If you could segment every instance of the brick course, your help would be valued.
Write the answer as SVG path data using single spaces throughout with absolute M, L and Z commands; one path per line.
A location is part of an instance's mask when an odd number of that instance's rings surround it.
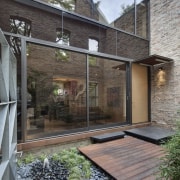
M 70 14 L 69 17 L 63 16 L 63 28 L 68 30 L 71 32 L 70 43 L 71 46 L 88 49 L 88 38 L 93 37 L 99 41 L 99 52 L 102 52 L 131 58 L 133 59 L 142 58 L 148 55 L 148 41 L 120 32 L 118 33 L 117 38 L 115 30 L 97 25 L 83 21 L 79 19 L 75 19 Z M 56 28 L 62 28 L 62 19 L 61 15 L 57 15 L 52 13 L 18 3 L 12 0 L 1 0 L 0 14 L 0 18 L 1 30 L 9 32 L 10 30 L 9 20 L 10 16 L 14 16 L 23 17 L 30 20 L 32 25 L 31 37 L 50 41 L 55 42 L 56 38 Z M 78 1 L 76 2 L 81 3 L 76 6 L 79 7 L 83 7 L 77 9 L 79 14 L 89 17 L 91 13 L 89 11 L 89 15 L 85 13 L 85 11 L 89 5 L 89 3 L 82 1 Z M 90 16 L 92 18 L 98 18 Z
M 0 13 L 0 24 L 3 31 L 10 32 L 9 20 L 11 16 L 23 17 L 31 21 L 32 28 L 31 31 L 31 37 L 44 40 L 55 42 L 56 38 L 56 28 L 62 28 L 62 19 L 63 21 L 63 28 L 71 32 L 70 41 L 71 46 L 88 49 L 88 38 L 93 38 L 99 40 L 99 51 L 106 53 L 134 59 L 142 58 L 147 56 L 149 52 L 149 42 L 141 38 L 106 27 L 73 16 L 65 13 L 62 18 L 60 11 L 59 10 L 59 15 L 18 3 L 13 0 L 1 0 Z M 46 76 L 51 79 L 57 75 L 61 74 L 64 77 L 72 77 L 75 75 L 85 79 L 86 72 L 82 71 L 82 66 L 85 67 L 85 55 L 77 53 L 70 53 L 70 62 L 65 63 L 57 62 L 55 60 L 55 54 L 54 49 L 46 47 L 38 46 L 30 44 L 30 54 L 27 59 L 28 63 L 28 68 L 31 68 L 40 72 L 47 72 Z M 90 68 L 91 75 L 90 80 L 98 82 L 102 81 L 103 86 L 99 86 L 99 97 L 104 97 L 99 101 L 99 105 L 103 107 L 104 102 L 107 102 L 107 88 L 119 86 L 124 86 L 125 78 L 125 73 L 116 71 L 116 74 L 109 75 L 108 73 L 112 70 L 112 66 L 120 65 L 118 64 L 120 63 L 102 59 L 100 62 L 102 66 Z M 125 120 L 121 117 L 125 115 L 125 111 L 122 106 L 126 100 L 124 96 L 125 92 L 125 88 L 120 91 L 121 107 L 117 107 L 114 114 L 115 118 L 113 118 L 119 122 Z M 90 4 L 85 1 L 76 1 L 79 3 L 76 10 L 79 14 L 96 19 L 98 18 L 91 15 L 92 10 L 87 10 Z M 42 93 L 43 96 L 36 100 L 41 103 L 47 99 L 48 92 Z M 50 89 L 52 86 L 51 82 L 45 80 L 46 86 Z M 45 76 L 39 78 L 40 81 L 46 78 Z M 30 69 L 28 69 L 28 73 L 32 73 Z M 105 78 L 107 83 L 103 82 Z M 94 76 L 98 73 L 98 77 Z M 44 89 L 46 87 L 40 86 Z M 40 90 L 39 94 L 41 94 Z
M 152 90 L 152 107 L 151 105 L 152 113 L 152 120 L 162 124 L 166 124 L 170 126 L 173 126 L 175 120 L 180 118 L 180 113 L 179 115 L 180 107 L 180 85 L 179 81 L 180 77 L 180 30 L 179 26 L 180 22 L 180 15 L 179 11 L 180 7 L 180 1 L 176 0 L 170 1 L 172 0 L 152 0 L 150 1 L 151 19 L 150 25 L 151 30 L 150 53 L 153 54 L 157 54 L 168 57 L 174 59 L 174 63 L 163 65 L 163 67 L 166 73 L 166 82 L 164 86 L 157 87 L 156 76 L 158 71 L 158 67 L 152 69 L 152 82 L 151 86 Z

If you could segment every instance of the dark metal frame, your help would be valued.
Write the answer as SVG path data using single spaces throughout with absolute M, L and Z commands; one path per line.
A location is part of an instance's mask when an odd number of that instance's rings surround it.
M 132 124 L 132 63 L 130 62 L 126 64 L 126 83 L 127 81 L 126 88 L 126 99 L 127 97 L 126 102 L 126 121 L 128 124 Z
M 1 55 L 0 60 L 1 58 L 0 67 L 0 76 L 1 74 L 0 81 L 0 119 L 1 117 L 0 126 L 1 124 L 0 131 L 0 151 L 1 149 L 0 156 L 0 179 L 3 180 L 12 179 L 16 179 L 16 168 L 17 140 L 17 119 L 16 115 L 17 103 L 17 75 L 16 77 L 17 71 L 17 62 L 15 57 L 3 33 L 0 28 L 0 41 Z
M 26 120 L 25 122 L 27 111 L 27 107 L 26 109 L 27 101 L 26 93 L 27 87 L 27 68 L 26 49 L 26 45 L 28 42 L 40 45 L 67 50 L 79 53 L 86 54 L 86 67 L 87 71 L 86 80 L 87 92 L 86 96 L 87 110 L 87 130 L 93 129 L 89 127 L 89 115 L 88 117 L 89 111 L 89 103 L 88 99 L 89 95 L 88 88 L 89 84 L 89 80 L 88 75 L 89 77 L 88 64 L 88 56 L 91 55 L 104 58 L 111 60 L 120 61 L 126 63 L 126 123 L 123 124 L 132 124 L 132 86 L 131 88 L 132 76 L 131 71 L 133 59 L 117 56 L 117 45 L 116 48 L 116 55 L 112 55 L 104 53 L 96 52 L 91 52 L 88 50 L 80 48 L 69 46 L 62 45 L 48 41 L 33 38 L 27 37 L 21 35 L 5 32 L 3 32 L 7 35 L 21 38 L 21 45 L 22 49 L 21 58 L 21 72 L 22 76 L 21 83 L 22 89 L 21 93 L 22 99 L 22 104 L 21 108 L 22 115 L 21 119 L 22 127 L 22 139 L 24 143 L 27 139 L 26 130 Z M 34 7 L 39 8 L 46 11 L 63 16 L 73 17 L 73 18 L 88 22 L 92 24 L 95 24 L 103 28 L 108 28 L 112 29 L 116 31 L 116 37 L 118 32 L 120 32 L 148 41 L 148 39 L 143 38 L 137 35 L 136 32 L 136 0 L 134 0 L 135 10 L 135 19 L 134 17 L 135 29 L 134 34 L 106 25 L 92 19 L 79 15 L 78 14 L 66 11 L 36 0 L 15 0 L 13 1 Z M 148 98 L 149 102 L 148 106 L 149 122 L 151 118 L 150 115 L 150 105 L 151 107 L 150 100 L 151 100 L 150 89 L 151 84 L 148 84 L 149 88 L 149 96 Z M 112 126 L 108 125 L 109 126 L 103 126 L 102 128 L 111 127 L 113 127 L 119 125 L 123 125 L 121 124 L 113 124 Z M 149 76 L 148 77 L 150 81 L 150 69 L 148 72 Z M 148 25 L 147 29 L 149 33 L 149 26 Z M 149 21 L 149 13 L 147 18 Z M 116 39 L 116 45 L 117 43 L 117 37 Z M 98 128 L 101 128 L 101 127 L 98 126 Z M 149 39 L 149 34 L 148 37 Z M 84 128 L 83 131 L 85 130 Z M 80 131 L 79 129 L 78 132 Z
M 122 56 L 116 56 L 103 53 L 96 52 L 92 52 L 85 49 L 78 48 L 70 46 L 66 46 L 58 44 L 54 42 L 46 41 L 38 39 L 26 37 L 24 36 L 11 33 L 3 32 L 8 36 L 12 36 L 21 38 L 21 45 L 22 49 L 21 56 L 21 77 L 22 75 L 21 84 L 21 89 L 22 87 L 21 96 L 22 104 L 21 108 L 22 118 L 21 116 L 22 132 L 22 141 L 25 142 L 27 141 L 26 121 L 27 109 L 27 93 L 26 95 L 27 87 L 27 64 L 26 49 L 27 43 L 31 43 L 48 47 L 56 48 L 60 48 L 61 49 L 79 53 L 87 55 L 86 56 L 86 71 L 87 69 L 86 80 L 87 92 L 86 96 L 87 112 L 87 127 L 73 131 L 78 132 L 93 129 L 98 129 L 103 128 L 114 127 L 119 125 L 123 125 L 120 123 L 109 125 L 104 125 L 101 127 L 98 126 L 98 128 L 92 127 L 89 126 L 89 99 L 88 101 L 89 94 L 88 90 L 89 82 L 89 72 L 88 67 L 89 69 L 88 60 L 88 56 L 91 55 L 99 57 L 126 63 L 126 122 L 122 124 L 131 124 L 131 64 L 133 61 L 133 59 L 121 57 Z M 60 133 L 63 134 L 68 134 L 68 130 L 66 133 Z
M 77 20 L 77 19 L 83 21 L 89 22 L 89 24 L 94 24 L 105 28 L 108 29 L 108 28 L 113 29 L 117 31 L 122 32 L 129 35 L 137 37 L 141 39 L 148 40 L 148 37 L 147 39 L 140 36 L 136 34 L 136 18 L 137 20 L 136 13 L 136 0 L 134 0 L 135 15 L 134 22 L 134 33 L 131 33 L 120 29 L 115 27 L 109 26 L 111 25 L 104 24 L 100 22 L 84 16 L 80 15 L 79 14 L 64 10 L 47 3 L 37 0 L 25 0 L 27 1 L 21 0 L 13 0 L 15 1 L 19 3 L 20 3 L 40 9 L 54 14 L 61 15 L 64 17 L 72 17 Z

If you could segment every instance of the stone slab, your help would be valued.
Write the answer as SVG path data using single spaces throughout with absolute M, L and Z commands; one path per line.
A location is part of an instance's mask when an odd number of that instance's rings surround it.
M 134 137 L 139 138 L 143 140 L 145 140 L 156 144 L 160 144 L 167 140 L 168 139 L 173 135 L 174 135 L 175 132 L 173 130 L 164 128 L 163 127 L 151 126 L 146 126 L 148 127 L 136 128 L 124 131 L 126 134 Z
M 121 131 L 119 132 L 108 133 L 104 134 L 90 137 L 93 143 L 100 143 L 113 140 L 121 138 L 124 138 L 125 134 L 125 133 Z

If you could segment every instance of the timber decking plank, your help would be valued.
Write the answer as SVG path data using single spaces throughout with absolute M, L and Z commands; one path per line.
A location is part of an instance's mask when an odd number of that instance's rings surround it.
M 118 180 L 127 180 L 131 179 L 133 180 L 138 179 L 136 180 L 143 179 L 148 179 L 148 177 L 155 180 L 156 178 L 153 174 L 157 172 L 157 167 L 160 162 L 159 158 L 163 156 L 164 152 L 162 151 L 162 147 L 142 140 L 132 137 L 125 137 L 125 138 L 99 144 L 95 144 L 84 147 L 79 148 L 80 152 L 82 153 L 90 159 L 104 170 L 113 177 Z

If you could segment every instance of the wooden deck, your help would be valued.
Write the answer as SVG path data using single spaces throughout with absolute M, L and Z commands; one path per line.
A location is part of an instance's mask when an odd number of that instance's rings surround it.
M 159 158 L 163 156 L 164 154 L 162 147 L 142 140 L 132 137 L 128 136 L 124 138 L 100 144 L 94 144 L 84 147 L 79 148 L 80 152 L 82 153 L 100 167 L 115 179 L 118 180 L 155 180 L 156 178 L 155 174 L 158 169 L 157 167 L 160 161 Z

